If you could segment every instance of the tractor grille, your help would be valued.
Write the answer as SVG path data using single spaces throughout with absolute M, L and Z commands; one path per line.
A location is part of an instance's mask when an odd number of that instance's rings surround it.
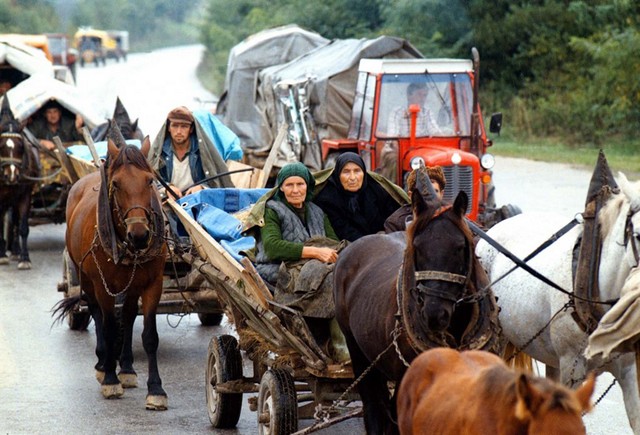
M 444 200 L 452 204 L 459 191 L 464 191 L 468 197 L 467 211 L 472 210 L 473 198 L 473 168 L 470 166 L 462 166 L 457 165 L 453 166 L 442 166 L 446 180 L 446 185 L 444 195 Z

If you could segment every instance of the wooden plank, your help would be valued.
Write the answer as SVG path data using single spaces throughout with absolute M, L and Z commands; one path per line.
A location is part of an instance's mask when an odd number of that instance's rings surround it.
M 268 156 L 262 169 L 263 173 L 263 179 L 261 179 L 259 185 L 255 187 L 265 188 L 267 183 L 274 164 L 277 158 L 277 155 L 280 148 L 281 143 L 287 138 L 288 126 L 286 122 L 282 123 L 275 138 Z
M 102 163 L 100 158 L 95 147 L 94 142 L 90 134 L 88 127 L 84 126 L 82 129 L 82 133 L 87 146 L 88 146 L 92 156 L 94 160 L 94 163 L 98 168 Z
M 238 188 L 250 188 L 263 187 L 258 185 L 263 178 L 262 171 L 261 169 L 252 167 L 240 162 L 231 160 L 226 162 L 229 171 L 252 168 L 251 172 L 248 171 L 236 173 L 229 175 L 234 186 Z
M 52 138 L 55 145 L 56 145 L 57 151 L 56 155 L 67 177 L 72 184 L 78 181 L 79 177 L 73 165 L 59 136 L 56 136 Z

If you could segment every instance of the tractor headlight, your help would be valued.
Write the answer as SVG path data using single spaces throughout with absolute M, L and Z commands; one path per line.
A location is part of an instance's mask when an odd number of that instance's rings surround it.
M 411 168 L 414 170 L 418 169 L 425 166 L 425 162 L 423 158 L 418 156 L 411 159 L 410 164 Z
M 453 165 L 457 165 L 461 163 L 462 159 L 461 155 L 459 153 L 455 152 L 456 153 L 453 153 L 451 157 L 451 161 Z
M 483 155 L 480 161 L 481 166 L 485 169 L 491 169 L 495 164 L 495 159 L 493 155 L 488 153 Z

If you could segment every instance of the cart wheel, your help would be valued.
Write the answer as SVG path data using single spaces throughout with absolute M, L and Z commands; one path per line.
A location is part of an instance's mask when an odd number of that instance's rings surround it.
M 214 428 L 231 428 L 235 427 L 240 417 L 242 405 L 242 393 L 218 393 L 215 388 L 217 384 L 242 378 L 242 359 L 237 340 L 233 336 L 227 335 L 213 336 L 209 344 L 205 383 L 207 408 L 210 421 Z
M 216 326 L 220 325 L 223 317 L 223 313 L 198 313 L 199 320 L 203 326 Z
M 65 248 L 63 252 L 63 272 L 64 276 L 62 281 L 66 283 L 66 288 L 65 297 L 67 296 L 70 288 L 79 285 L 79 281 L 77 272 L 69 256 L 67 249 Z M 70 330 L 86 330 L 91 322 L 91 315 L 87 312 L 72 311 L 67 314 L 67 320 Z
M 289 372 L 283 369 L 270 369 L 263 374 L 259 389 L 258 402 L 258 413 L 259 435 L 288 435 L 298 430 L 298 408 L 297 397 L 293 378 Z

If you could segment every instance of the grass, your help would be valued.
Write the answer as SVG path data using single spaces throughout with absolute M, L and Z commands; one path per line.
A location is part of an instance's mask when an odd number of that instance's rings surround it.
M 498 156 L 522 158 L 539 161 L 571 164 L 586 169 L 591 170 L 596 163 L 599 150 L 598 146 L 578 146 L 568 145 L 555 140 L 546 138 L 540 139 L 516 140 L 512 136 L 493 137 L 493 145 L 488 151 Z M 631 179 L 640 179 L 640 142 L 617 143 L 613 142 L 602 147 L 608 162 L 614 174 L 621 171 Z

